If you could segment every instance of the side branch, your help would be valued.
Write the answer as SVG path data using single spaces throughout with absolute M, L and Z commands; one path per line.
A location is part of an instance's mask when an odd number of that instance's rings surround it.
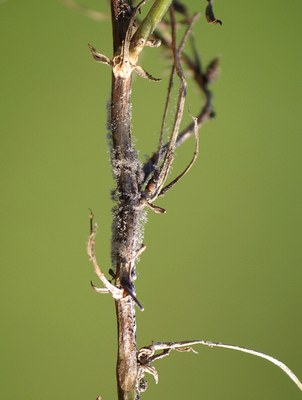
M 224 348 L 239 351 L 265 359 L 277 366 L 295 383 L 298 388 L 302 391 L 302 383 L 287 365 L 275 358 L 264 353 L 245 347 L 204 340 L 194 340 L 190 341 L 170 342 L 153 342 L 150 346 L 144 347 L 138 352 L 138 362 L 142 371 L 141 375 L 143 379 L 144 372 L 152 373 L 150 371 L 151 363 L 157 359 L 159 359 L 169 355 L 172 350 L 181 351 L 192 351 L 196 353 L 193 349 L 192 346 L 199 344 L 214 348 L 212 347 Z M 160 354 L 156 354 L 157 350 L 162 352 Z
M 133 58 L 136 60 L 140 53 L 143 49 L 150 36 L 167 11 L 173 0 L 156 0 L 145 18 L 140 24 L 131 41 L 131 53 Z
M 209 85 L 218 77 L 219 61 L 217 58 L 212 61 L 207 68 L 203 71 L 197 50 L 192 35 L 191 37 L 191 44 L 193 51 L 193 56 L 189 56 L 179 49 L 180 57 L 187 69 L 193 73 L 193 78 L 203 94 L 205 98 L 205 102 L 196 118 L 199 128 L 207 121 L 214 117 L 212 101 L 212 94 Z M 161 144 L 160 148 L 146 161 L 143 167 L 144 171 L 144 182 L 147 182 L 153 170 L 162 160 L 169 146 L 169 142 L 165 144 Z M 180 132 L 178 134 L 176 139 L 175 146 L 177 148 L 182 145 L 185 141 L 193 135 L 195 131 L 195 122 L 192 122 Z M 165 26 L 162 26 L 154 32 L 154 36 L 169 50 L 173 50 L 173 41 L 169 34 L 164 30 Z M 188 25 L 192 24 L 200 15 L 196 14 L 191 19 L 187 18 Z
M 173 52 L 174 63 L 172 67 L 169 84 L 167 99 L 164 112 L 158 150 L 154 157 L 154 161 L 144 178 L 144 182 L 146 186 L 143 194 L 143 198 L 146 204 L 156 212 L 162 213 L 166 211 L 151 204 L 156 200 L 158 196 L 162 196 L 178 182 L 188 171 L 192 166 L 197 158 L 198 148 L 198 139 L 196 142 L 196 149 L 192 161 L 183 173 L 173 180 L 166 188 L 165 184 L 173 163 L 175 153 L 177 138 L 179 134 L 180 126 L 182 120 L 186 96 L 187 86 L 180 59 L 185 44 L 192 31 L 192 27 L 194 23 L 198 18 L 198 14 L 194 15 L 192 19 L 188 22 L 188 26 L 182 39 L 179 46 L 177 46 L 176 39 L 176 23 L 174 10 L 172 6 L 170 12 L 172 39 L 171 48 Z M 175 74 L 177 74 L 180 81 L 178 94 L 178 98 L 174 115 L 173 127 L 167 144 L 163 147 L 163 133 L 167 115 L 171 99 L 171 91 Z

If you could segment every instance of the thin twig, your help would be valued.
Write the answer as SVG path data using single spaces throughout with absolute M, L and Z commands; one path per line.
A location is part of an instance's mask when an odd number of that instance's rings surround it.
M 163 117 L 162 116 L 162 121 L 160 134 L 159 143 L 158 147 L 156 160 L 154 163 L 154 169 L 156 170 L 158 167 L 160 161 L 163 154 L 164 138 L 164 133 L 167 119 L 170 105 L 171 101 L 171 97 L 174 79 L 175 72 L 175 68 L 174 63 L 171 69 L 171 71 L 168 85 L 168 89 L 166 99 Z
M 182 173 L 179 175 L 171 182 L 163 188 L 159 194 L 159 196 L 163 196 L 164 195 L 172 188 L 187 174 L 194 164 L 197 159 L 199 151 L 199 144 L 198 125 L 197 118 L 193 117 L 194 123 L 195 143 L 195 149 L 192 160 Z
M 172 36 L 172 47 L 174 59 L 174 63 L 172 68 L 169 87 L 168 90 L 168 98 L 165 109 L 164 120 L 166 119 L 167 112 L 169 105 L 174 74 L 176 72 L 180 80 L 180 84 L 172 131 L 168 142 L 165 148 L 165 152 L 163 157 L 163 161 L 160 167 L 155 165 L 152 178 L 148 184 L 145 191 L 147 199 L 149 199 L 149 204 L 156 199 L 161 192 L 164 186 L 173 162 L 176 145 L 176 141 L 179 133 L 180 125 L 183 115 L 187 85 L 181 65 L 180 58 L 184 45 L 192 30 L 192 26 L 198 17 L 194 16 L 189 23 L 189 25 L 178 48 L 176 44 L 176 22 L 173 8 L 171 8 L 170 13 Z M 161 153 L 160 147 L 157 154 L 156 160 L 160 159 Z M 163 131 L 162 129 L 160 140 L 160 146 L 162 146 L 162 139 Z
M 187 68 L 193 72 L 194 79 L 205 96 L 205 102 L 197 116 L 198 127 L 200 128 L 203 124 L 205 122 L 213 117 L 212 94 L 208 87 L 208 82 L 203 72 L 197 50 L 193 39 L 191 39 L 191 43 L 193 51 L 194 61 L 184 52 L 180 53 L 180 57 L 187 67 Z M 156 167 L 161 161 L 166 153 L 170 143 L 170 140 L 167 143 L 161 146 L 160 150 L 157 150 L 145 163 L 143 168 L 144 170 L 144 183 L 146 183 Z M 179 133 L 176 139 L 175 148 L 177 148 L 181 145 L 194 134 L 194 128 L 195 124 L 193 121 Z M 154 36 L 161 41 L 164 46 L 168 49 L 173 49 L 171 38 L 166 31 L 159 28 L 154 32 Z M 197 20 L 200 14 L 195 14 L 193 17 L 193 23 Z
M 170 104 L 173 84 L 176 69 L 175 62 L 173 64 L 170 75 L 166 100 L 163 118 L 162 120 L 159 143 L 156 160 L 154 164 L 154 169 L 156 170 L 160 161 L 161 157 L 164 154 L 163 149 L 164 145 L 163 141 L 164 133 Z M 199 13 L 193 14 L 193 16 L 183 37 L 177 50 L 178 55 L 181 57 L 186 42 L 188 38 L 192 31 L 193 24 L 196 22 L 199 17 Z M 176 24 L 175 19 L 174 22 L 174 27 Z

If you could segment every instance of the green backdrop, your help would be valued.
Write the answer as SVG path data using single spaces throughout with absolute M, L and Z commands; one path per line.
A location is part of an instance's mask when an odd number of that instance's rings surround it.
M 216 117 L 201 130 L 201 154 L 190 174 L 164 199 L 156 203 L 168 209 L 165 215 L 148 214 L 145 242 L 148 247 L 138 266 L 137 292 L 146 309 L 138 315 L 138 344 L 147 346 L 153 340 L 169 341 L 201 338 L 252 347 L 280 358 L 302 378 L 302 277 L 301 214 L 302 194 L 301 153 L 302 147 L 301 114 L 302 88 L 301 25 L 302 1 L 258 0 L 252 1 L 216 0 L 215 13 L 223 22 L 223 27 L 208 25 L 203 16 L 195 27 L 195 39 L 206 63 L 217 55 L 221 57 L 222 70 L 220 80 L 213 85 Z M 0 2 L 1 202 L 1 289 L 1 349 L 0 398 L 8 400 L 19 398 L 29 400 L 94 399 L 100 393 L 103 400 L 116 398 L 115 376 L 116 328 L 113 299 L 93 294 L 88 281 L 95 278 L 84 250 L 89 229 L 88 208 L 92 208 L 100 227 L 97 245 L 98 256 L 106 271 L 109 266 L 111 210 L 110 190 L 113 186 L 106 142 L 106 106 L 110 93 L 110 69 L 93 62 L 86 45 L 90 42 L 105 54 L 111 56 L 111 29 L 109 20 L 98 23 L 64 7 L 59 1 L 9 0 Z M 199 355 L 174 353 L 166 360 L 158 360 L 159 382 L 157 388 L 150 377 L 148 390 L 142 399 L 155 399 L 301 399 L 301 393 L 279 369 L 263 360 L 227 350 L 200 348 Z M 159 85 L 136 77 L 133 90 L 133 129 L 142 158 L 153 149 L 157 141 L 168 74 L 167 64 L 161 62 L 161 49 L 147 49 L 140 63 L 153 75 L 163 77 Z M 173 173 L 177 174 L 191 158 L 194 146 L 192 139 L 178 151 Z M 193 86 L 188 94 L 187 109 L 196 113 L 203 99 Z M 108 13 L 107 2 L 83 0 L 83 4 Z M 186 1 L 191 10 L 204 10 L 207 1 Z

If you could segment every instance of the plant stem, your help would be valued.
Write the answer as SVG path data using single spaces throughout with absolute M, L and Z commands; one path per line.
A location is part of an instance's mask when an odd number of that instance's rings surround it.
M 142 166 L 132 142 L 131 131 L 132 116 L 131 107 L 132 72 L 139 54 L 149 36 L 164 15 L 172 0 L 156 0 L 132 39 L 131 34 L 132 25 L 135 10 L 131 0 L 111 0 L 111 6 L 114 56 L 113 61 L 112 88 L 109 121 L 109 128 L 111 136 L 111 162 L 113 173 L 116 183 L 115 195 L 116 205 L 113 211 L 112 234 L 111 246 L 112 268 L 115 272 L 115 285 L 124 290 L 124 297 L 115 301 L 118 332 L 118 351 L 116 372 L 117 376 L 118 400 L 139 400 L 137 351 L 136 342 L 135 295 L 135 288 L 133 282 L 135 275 L 135 259 L 142 245 L 144 217 L 144 212 L 141 200 L 141 187 L 144 175 Z M 135 42 L 135 37 L 141 40 L 137 48 L 132 46 Z
M 143 210 L 138 207 L 140 198 L 139 185 L 139 176 L 142 168 L 132 142 L 131 133 L 131 88 L 132 84 L 131 73 L 128 68 L 127 60 L 123 59 L 113 71 L 112 78 L 112 88 L 109 127 L 111 135 L 111 163 L 116 183 L 115 198 L 117 202 L 113 212 L 111 251 L 112 257 L 112 269 L 115 269 L 115 285 L 124 288 L 129 288 L 136 293 L 131 278 L 134 268 L 135 256 L 141 245 L 141 229 Z M 129 293 L 125 289 L 123 298 L 115 301 L 118 333 L 118 352 L 116 369 L 118 396 L 118 400 L 139 400 L 139 394 L 137 388 L 137 358 L 136 335 L 135 304 Z M 120 0 L 111 0 L 113 35 L 113 47 L 115 56 L 120 56 L 123 43 L 125 44 L 126 35 L 130 20 L 125 11 L 125 5 L 132 6 L 132 2 Z
M 124 12 L 126 7 L 132 7 L 132 0 L 111 0 L 111 17 L 112 23 L 113 45 L 113 52 L 115 56 L 120 48 L 125 37 L 129 22 L 130 17 Z
M 117 184 L 118 201 L 113 214 L 111 251 L 113 265 L 116 269 L 116 285 L 121 286 L 122 281 L 129 281 L 133 262 L 131 262 L 140 245 L 137 240 L 139 228 L 140 213 L 136 209 L 139 201 L 138 186 L 136 178 L 138 163 L 137 156 L 131 142 L 131 78 L 121 78 L 113 75 L 112 86 L 111 119 L 112 145 L 111 160 Z M 129 400 L 135 398 L 135 388 L 137 372 L 136 347 L 136 328 L 134 302 L 129 295 L 116 302 L 116 311 L 118 331 L 118 349 L 117 372 L 118 394 L 119 400 Z
M 156 0 L 145 18 L 142 22 L 134 35 L 133 41 L 134 43 L 136 39 L 141 38 L 147 40 L 163 17 L 167 11 L 173 0 Z
M 149 12 L 140 25 L 136 31 L 131 41 L 131 47 L 130 51 L 133 58 L 136 59 L 143 48 L 144 44 L 149 38 L 149 37 L 155 29 L 158 24 L 162 19 L 164 15 L 167 11 L 173 0 L 156 0 L 151 8 Z

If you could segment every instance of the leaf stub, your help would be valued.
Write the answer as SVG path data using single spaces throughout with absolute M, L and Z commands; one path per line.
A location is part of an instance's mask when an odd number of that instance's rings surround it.
M 113 63 L 111 59 L 104 55 L 98 52 L 97 51 L 91 44 L 88 44 L 89 49 L 91 53 L 91 54 L 95 61 L 105 64 L 109 66 L 113 66 Z

